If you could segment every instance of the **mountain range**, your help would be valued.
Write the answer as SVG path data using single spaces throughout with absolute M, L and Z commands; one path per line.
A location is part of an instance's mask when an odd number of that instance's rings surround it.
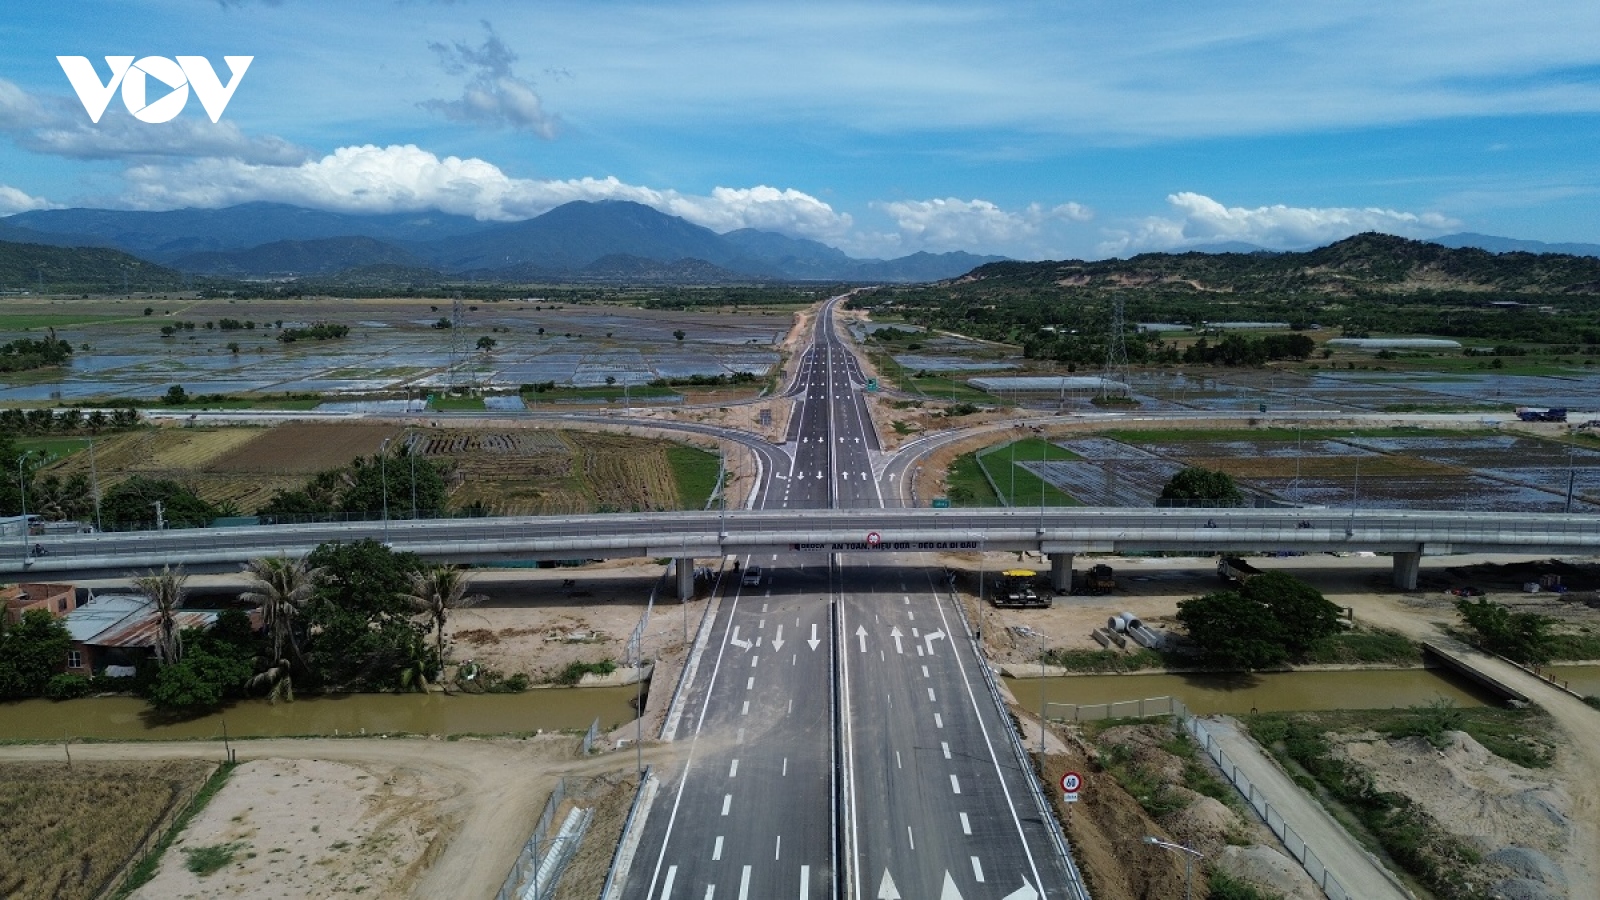
M 0 219 L 0 242 L 111 248 L 191 274 L 239 278 L 321 277 L 357 269 L 392 266 L 462 277 L 521 280 L 560 279 L 705 282 L 763 280 L 867 281 L 921 282 L 953 277 L 1001 257 L 964 253 L 918 253 L 892 260 L 858 259 L 820 242 L 747 228 L 723 234 L 630 201 L 574 201 L 522 222 L 498 223 L 439 213 L 348 214 L 261 202 L 216 209 L 186 209 L 158 212 L 91 209 L 35 210 Z

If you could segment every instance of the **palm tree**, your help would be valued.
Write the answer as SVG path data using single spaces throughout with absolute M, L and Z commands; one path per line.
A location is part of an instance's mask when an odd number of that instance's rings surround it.
M 471 576 L 463 570 L 445 565 L 437 565 L 411 575 L 411 589 L 406 598 L 417 610 L 430 618 L 436 633 L 435 648 L 440 666 L 444 663 L 443 646 L 447 617 L 451 611 L 476 605 L 488 598 L 483 595 L 465 595 L 471 583 Z
M 271 659 L 266 670 L 251 679 L 250 686 L 270 685 L 270 699 L 293 699 L 291 654 L 298 661 L 301 656 L 294 626 L 304 606 L 314 593 L 323 573 L 322 568 L 310 568 L 304 558 L 291 560 L 281 555 L 277 557 L 252 559 L 242 569 L 253 583 L 240 595 L 240 599 L 255 606 L 260 612 L 271 646 Z
M 133 579 L 134 585 L 152 601 L 159 615 L 159 627 L 155 647 L 157 657 L 162 666 L 178 663 L 182 654 L 181 640 L 176 624 L 175 614 L 182 604 L 187 576 L 180 565 L 175 571 L 166 565 L 159 573 L 152 570 Z

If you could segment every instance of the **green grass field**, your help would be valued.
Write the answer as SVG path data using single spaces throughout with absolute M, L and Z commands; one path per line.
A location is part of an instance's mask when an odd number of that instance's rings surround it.
M 559 387 L 545 392 L 526 392 L 522 394 L 525 403 L 531 406 L 561 401 L 622 402 L 626 399 L 639 401 L 679 396 L 674 388 L 645 385 L 634 385 L 627 388 L 626 393 L 621 385 L 578 388 Z
M 1077 459 L 1077 455 L 1038 438 L 1027 438 L 988 450 L 978 457 L 978 462 L 989 474 L 998 490 L 1008 495 L 1009 505 L 1026 507 L 1041 505 L 1050 506 L 1070 506 L 1081 505 L 1078 501 L 1041 479 L 1021 464 L 1032 461 Z
M 980 467 L 975 454 L 966 454 L 957 458 L 952 464 L 947 475 L 947 492 L 953 506 L 978 507 L 990 507 L 1000 505 L 1000 499 L 991 488 Z
M 686 509 L 701 509 L 705 507 L 716 487 L 721 461 L 720 456 L 696 448 L 678 445 L 667 448 L 667 455 L 677 487 L 678 495 Z
M 1353 437 L 1367 438 L 1432 436 L 1446 435 L 1456 437 L 1492 434 L 1489 430 L 1478 428 L 1449 431 L 1416 427 L 1398 427 L 1371 429 L 1323 429 L 1261 428 L 1239 429 L 1198 429 L 1190 431 L 1178 429 L 1150 429 L 1146 430 L 1116 429 L 1101 432 L 1101 436 L 1132 444 L 1238 441 L 1283 441 L 1337 439 Z
M 485 407 L 482 397 L 434 397 L 429 404 L 429 408 L 440 411 L 483 411 Z
M 85 437 L 66 437 L 34 436 L 17 438 L 15 442 L 19 450 L 46 454 L 53 460 L 63 459 L 77 452 L 87 449 L 89 440 Z
M 38 314 L 17 313 L 13 314 L 0 314 L 0 332 L 19 331 L 47 328 L 60 328 L 78 325 L 95 324 L 129 319 L 132 317 L 79 314 Z

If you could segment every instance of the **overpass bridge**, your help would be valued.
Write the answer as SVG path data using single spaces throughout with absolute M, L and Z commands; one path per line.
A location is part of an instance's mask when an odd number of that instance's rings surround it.
M 757 510 L 353 522 L 114 533 L 6 540 L 0 548 L 0 578 L 114 578 L 167 564 L 198 572 L 232 571 L 251 558 L 281 554 L 302 556 L 323 542 L 373 539 L 431 561 L 481 565 L 514 561 L 656 557 L 683 559 L 750 553 L 919 552 L 1000 550 L 1041 552 L 1052 559 L 1052 582 L 1059 590 L 1069 587 L 1073 554 L 1169 551 L 1201 553 L 1369 551 L 1392 554 L 1396 587 L 1415 589 L 1421 556 L 1489 552 L 1565 555 L 1600 554 L 1600 517 L 1575 514 L 1526 514 L 1375 510 L 1239 509 L 1141 509 L 1072 507 L 979 509 L 866 508 Z M 692 566 L 679 566 L 681 594 L 692 590 Z M 43 555 L 33 553 L 35 542 L 45 542 Z

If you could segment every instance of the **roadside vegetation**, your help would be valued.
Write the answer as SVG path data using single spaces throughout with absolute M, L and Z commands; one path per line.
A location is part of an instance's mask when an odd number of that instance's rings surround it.
M 1558 631 L 1559 624 L 1555 618 L 1532 612 L 1517 612 L 1485 598 L 1463 598 L 1455 604 L 1463 625 L 1458 634 L 1484 651 L 1501 655 L 1516 662 L 1538 666 L 1555 661 L 1584 661 L 1600 659 L 1600 636 L 1584 630 L 1579 632 Z
M 1001 493 L 997 498 L 1005 500 L 1005 505 L 1017 507 L 1040 506 L 1072 506 L 1081 505 L 1076 500 L 1042 479 L 1026 467 L 1025 463 L 1051 460 L 1060 461 L 1076 458 L 1075 454 L 1055 446 L 1042 438 L 1025 438 L 984 450 L 975 455 L 977 461 Z
M 1340 609 L 1311 586 L 1283 572 L 1266 572 L 1248 579 L 1235 590 L 1220 591 L 1179 602 L 1177 619 L 1185 628 L 1203 663 L 1219 669 L 1246 671 L 1277 667 L 1293 660 L 1305 660 L 1319 643 L 1341 632 Z

